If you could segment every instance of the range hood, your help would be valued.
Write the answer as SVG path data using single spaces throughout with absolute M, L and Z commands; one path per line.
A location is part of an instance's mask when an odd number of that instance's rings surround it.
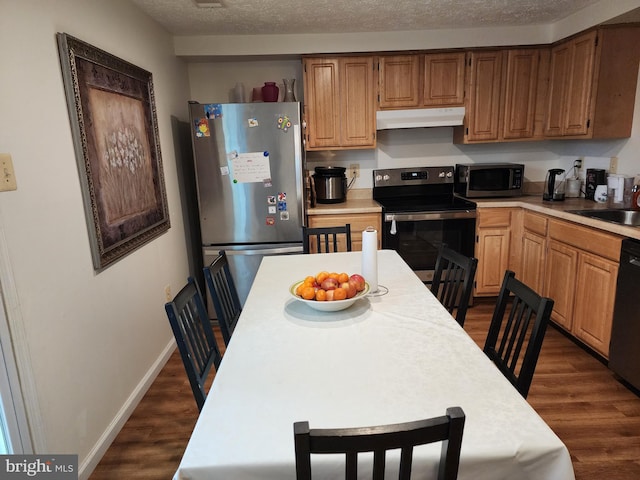
M 391 110 L 377 111 L 376 116 L 377 126 L 377 130 L 394 129 L 452 126 L 462 125 L 464 119 L 465 111 L 465 107 L 448 107 L 444 108 L 411 109 L 403 110 Z

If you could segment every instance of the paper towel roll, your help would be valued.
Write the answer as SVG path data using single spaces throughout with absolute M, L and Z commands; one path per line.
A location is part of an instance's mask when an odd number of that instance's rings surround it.
M 370 292 L 377 292 L 378 288 L 377 255 L 377 232 L 374 227 L 368 226 L 362 233 L 362 275 L 369 285 L 370 288 Z

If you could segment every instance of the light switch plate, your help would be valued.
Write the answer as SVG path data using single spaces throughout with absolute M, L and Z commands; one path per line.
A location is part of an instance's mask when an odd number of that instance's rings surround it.
M 0 191 L 6 191 L 17 190 L 17 184 L 13 167 L 12 159 L 10 154 L 6 153 L 0 153 Z

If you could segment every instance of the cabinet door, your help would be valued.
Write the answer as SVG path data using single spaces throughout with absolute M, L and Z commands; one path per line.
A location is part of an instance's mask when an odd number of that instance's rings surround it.
M 581 253 L 579 257 L 574 312 L 574 322 L 573 331 L 577 337 L 606 357 L 608 357 L 614 307 L 614 303 L 618 270 L 618 264 L 587 253 Z
M 522 249 L 522 263 L 520 280 L 541 295 L 543 291 L 545 264 L 546 238 L 529 231 L 523 232 Z
M 305 145 L 307 149 L 319 148 L 336 147 L 340 146 L 340 122 L 339 63 L 337 59 L 313 58 L 304 60 L 304 90 L 305 100 L 304 111 L 307 127 Z
M 574 290 L 577 272 L 578 252 L 575 248 L 570 247 L 564 244 L 553 240 L 549 240 L 546 258 L 545 273 L 544 291 L 543 295 L 554 299 L 554 306 L 551 317 L 554 321 L 570 332 L 572 327 L 574 299 Z
M 502 51 L 490 51 L 488 52 L 472 52 L 470 55 L 468 99 L 468 106 L 466 114 L 466 141 L 498 141 L 499 133 L 501 80 L 502 72 Z
M 340 145 L 348 147 L 357 146 L 375 146 L 375 135 L 376 129 L 374 116 L 375 112 L 374 103 L 375 98 L 374 87 L 374 66 L 373 57 L 353 57 L 351 58 L 341 58 L 339 62 L 340 68 Z
M 553 48 L 551 52 L 551 63 L 549 97 L 544 133 L 547 137 L 562 136 L 587 135 L 590 128 L 591 100 L 594 76 L 596 45 L 597 32 L 593 31 L 562 43 Z
M 419 55 L 405 55 L 383 56 L 379 57 L 379 78 L 380 94 L 379 105 L 380 109 L 395 108 L 419 107 Z
M 565 43 L 552 48 L 550 62 L 550 74 L 547 111 L 544 130 L 544 135 L 548 137 L 561 136 L 563 133 L 564 115 L 566 100 L 566 94 L 569 75 L 569 71 L 571 67 L 571 52 L 570 45 Z
M 503 139 L 512 139 L 533 138 L 534 132 L 535 112 L 539 61 L 540 55 L 538 49 L 527 49 L 525 50 L 508 50 L 507 56 L 504 116 L 502 135 Z
M 505 273 L 508 268 L 509 258 L 510 231 L 506 228 L 478 228 L 476 257 L 478 258 L 478 264 L 476 276 L 476 282 L 475 295 L 498 295 Z
M 572 45 L 572 63 L 569 71 L 566 108 L 563 135 L 586 135 L 588 132 L 595 57 L 597 31 L 592 31 L 573 40 Z
M 465 52 L 457 52 L 453 53 L 429 54 L 423 55 L 423 95 L 422 105 L 427 107 L 438 106 L 462 106 L 464 103 L 464 76 L 465 56 Z

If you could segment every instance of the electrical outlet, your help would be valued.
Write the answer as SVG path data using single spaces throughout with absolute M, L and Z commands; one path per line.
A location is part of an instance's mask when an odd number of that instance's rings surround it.
M 614 174 L 618 173 L 617 172 L 618 166 L 618 157 L 611 157 L 610 162 L 609 169 L 609 173 Z
M 11 155 L 7 153 L 0 153 L 0 191 L 6 191 L 17 190 L 17 185 Z
M 354 177 L 356 178 L 360 177 L 360 168 L 359 164 L 351 164 L 349 167 L 350 177 Z
M 172 296 L 171 286 L 170 285 L 166 285 L 164 290 L 165 294 L 165 297 L 167 302 L 171 301 L 173 297 Z
M 574 160 L 574 167 L 577 171 L 578 170 L 582 168 L 583 161 L 583 157 L 579 157 L 581 158 Z

